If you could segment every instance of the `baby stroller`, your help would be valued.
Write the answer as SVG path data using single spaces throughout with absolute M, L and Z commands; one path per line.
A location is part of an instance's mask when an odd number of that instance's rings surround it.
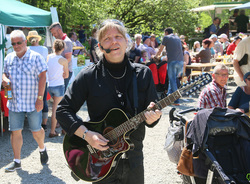
M 215 108 L 213 109 L 206 109 L 198 110 L 197 114 L 192 121 L 186 124 L 186 134 L 184 130 L 184 138 L 182 142 L 186 139 L 186 145 L 192 149 L 193 157 L 193 166 L 194 176 L 190 176 L 182 175 L 184 184 L 194 183 L 201 184 L 230 184 L 250 184 L 250 119 L 242 113 L 234 110 L 223 108 Z M 185 122 L 186 120 L 182 114 L 193 111 L 197 111 L 197 109 L 190 109 L 177 113 L 175 117 L 172 113 L 170 120 Z

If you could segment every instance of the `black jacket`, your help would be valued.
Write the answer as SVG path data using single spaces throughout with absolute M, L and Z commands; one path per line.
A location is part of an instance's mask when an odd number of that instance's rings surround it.
M 117 94 L 116 94 L 112 77 L 108 73 L 106 68 L 105 68 L 102 60 L 96 64 L 83 69 L 77 76 L 66 92 L 57 109 L 56 116 L 58 121 L 62 127 L 69 135 L 73 135 L 76 130 L 84 123 L 76 114 L 85 102 L 87 103 L 88 112 L 91 122 L 100 122 L 112 108 L 121 108 L 120 103 L 117 99 Z M 134 101 L 133 94 L 133 73 L 135 70 L 137 78 L 138 100 L 138 113 L 139 113 L 146 109 L 150 102 L 158 99 L 153 80 L 151 70 L 147 67 L 143 65 L 135 63 L 130 63 L 125 56 L 127 64 L 126 83 L 126 100 L 127 102 L 126 113 L 134 116 L 135 113 L 133 101 Z M 131 140 L 135 145 L 135 151 L 139 153 L 140 157 L 142 158 L 142 144 L 145 134 L 145 127 L 146 123 L 141 123 L 139 127 L 130 135 Z M 149 127 L 153 127 L 159 121 L 157 121 Z M 141 161 L 142 159 L 137 159 Z

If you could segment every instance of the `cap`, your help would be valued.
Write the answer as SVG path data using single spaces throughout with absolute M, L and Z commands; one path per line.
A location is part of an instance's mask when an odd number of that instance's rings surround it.
M 238 40 L 239 39 L 243 39 L 239 36 L 235 36 L 237 37 L 234 37 L 234 41 Z
M 221 38 L 228 39 L 228 36 L 227 35 L 223 33 L 224 34 L 222 34 L 217 38 Z
M 248 72 L 244 75 L 243 79 L 245 82 L 245 80 L 250 74 L 250 72 Z
M 218 38 L 216 34 L 212 34 L 210 37 L 210 39 L 217 38 Z
M 150 36 L 144 36 L 143 39 L 143 44 L 146 40 L 146 39 L 150 38 Z

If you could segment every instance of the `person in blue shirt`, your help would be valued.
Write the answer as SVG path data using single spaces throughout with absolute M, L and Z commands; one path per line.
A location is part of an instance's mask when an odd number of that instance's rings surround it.
M 220 27 L 219 27 L 221 20 L 219 17 L 215 17 L 213 20 L 213 24 L 211 25 L 209 29 L 210 35 L 215 34 L 216 34 Z
M 238 87 L 233 95 L 231 100 L 228 105 L 228 108 L 233 109 L 235 109 L 240 111 L 244 113 L 248 112 L 249 111 L 250 93 L 250 72 L 247 72 L 244 76 L 244 80 L 246 84 L 246 86 Z

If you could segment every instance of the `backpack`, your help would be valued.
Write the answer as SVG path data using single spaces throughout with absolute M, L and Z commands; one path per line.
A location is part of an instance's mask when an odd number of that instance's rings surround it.
M 210 27 L 214 24 L 211 24 L 211 25 L 207 27 L 204 29 L 204 33 L 202 34 L 204 34 L 204 38 L 209 38 L 211 36 L 210 31 Z

